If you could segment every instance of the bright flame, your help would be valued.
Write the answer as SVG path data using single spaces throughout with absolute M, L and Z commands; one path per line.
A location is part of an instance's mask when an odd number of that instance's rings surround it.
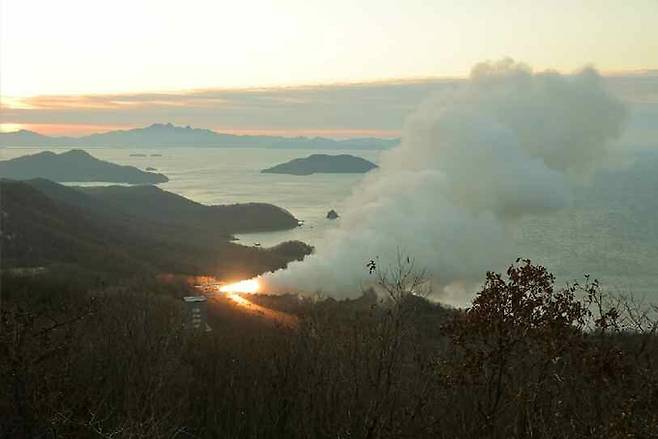
M 248 279 L 250 280 L 245 280 L 234 283 L 223 285 L 218 290 L 223 293 L 257 293 L 260 288 L 260 282 L 256 279 Z
M 235 293 L 227 293 L 227 297 L 239 305 L 248 307 L 253 305 L 253 304 L 239 295 Z

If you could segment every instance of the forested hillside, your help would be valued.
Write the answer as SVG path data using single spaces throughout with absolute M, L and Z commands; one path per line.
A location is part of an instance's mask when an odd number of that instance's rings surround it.
M 67 187 L 45 180 L 34 180 L 26 182 L 2 181 L 0 185 L 2 200 L 2 226 L 3 268 L 46 266 L 54 264 L 71 264 L 101 272 L 130 273 L 145 271 L 230 276 L 235 274 L 250 275 L 283 267 L 290 260 L 299 259 L 310 252 L 310 248 L 302 244 L 290 245 L 269 249 L 246 247 L 228 242 L 232 232 L 293 227 L 297 222 L 292 215 L 275 206 L 265 205 L 205 206 L 153 187 L 145 186 L 82 190 Z
M 108 286 L 71 273 L 44 273 L 29 277 L 3 275 L 4 299 L 0 322 L 0 437 L 297 438 L 653 438 L 658 430 L 658 346 L 656 310 L 605 295 L 595 281 L 558 289 L 545 268 L 521 261 L 503 274 L 489 273 L 481 290 L 466 310 L 449 309 L 413 294 L 409 277 L 374 273 L 382 297 L 369 290 L 356 300 L 342 300 L 259 295 L 243 297 L 293 317 L 295 325 L 279 326 L 222 294 L 211 299 L 208 320 L 213 332 L 188 332 L 184 305 L 180 297 L 191 292 L 184 284 L 143 278 Z

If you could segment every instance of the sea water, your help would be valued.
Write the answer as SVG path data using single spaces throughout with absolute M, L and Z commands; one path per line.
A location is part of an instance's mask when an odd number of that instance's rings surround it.
M 328 220 L 325 213 L 334 208 L 340 215 L 346 199 L 358 186 L 364 175 L 356 174 L 318 174 L 306 176 L 263 174 L 261 170 L 292 159 L 316 153 L 348 153 L 378 162 L 381 152 L 369 150 L 349 151 L 332 151 L 291 149 L 170 147 L 161 149 L 89 148 L 88 152 L 98 158 L 143 169 L 151 166 L 171 179 L 159 187 L 205 204 L 225 204 L 255 202 L 272 203 L 289 211 L 304 224 L 293 230 L 236 235 L 238 242 L 244 245 L 261 244 L 264 248 L 291 239 L 301 240 L 312 245 L 318 242 L 329 228 L 338 226 L 340 219 Z M 585 274 L 599 279 L 607 289 L 658 302 L 658 204 L 647 203 L 647 209 L 629 209 L 634 198 L 648 200 L 658 193 L 658 187 L 645 185 L 639 177 L 638 184 L 622 195 L 623 203 L 596 202 L 601 193 L 581 191 L 573 207 L 548 215 L 525 218 L 512 230 L 516 251 L 520 257 L 527 257 L 545 265 L 558 276 L 559 281 L 582 280 Z M 44 150 L 33 148 L 0 148 L 0 159 L 4 160 Z M 64 152 L 67 148 L 48 148 L 56 152 Z M 499 271 L 504 267 L 490 267 Z

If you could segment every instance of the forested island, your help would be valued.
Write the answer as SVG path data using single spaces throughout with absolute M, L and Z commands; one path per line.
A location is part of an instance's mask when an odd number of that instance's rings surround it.
M 299 158 L 262 170 L 261 173 L 269 173 L 299 175 L 309 175 L 317 173 L 364 173 L 377 168 L 377 165 L 363 158 L 347 154 L 336 155 L 318 154 L 313 154 L 304 158 Z
M 60 154 L 49 151 L 45 151 L 0 162 L 0 178 L 24 180 L 43 178 L 59 182 L 103 182 L 137 184 L 154 184 L 167 182 L 169 179 L 163 174 L 143 171 L 135 167 L 120 165 L 97 159 L 84 150 L 74 149 Z

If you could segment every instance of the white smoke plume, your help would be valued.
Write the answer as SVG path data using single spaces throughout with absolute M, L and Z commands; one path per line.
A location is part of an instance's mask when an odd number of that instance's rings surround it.
M 318 292 L 343 297 L 359 295 L 361 286 L 372 280 L 365 266 L 368 260 L 378 257 L 382 266 L 391 262 L 400 251 L 413 257 L 444 288 L 481 279 L 486 270 L 497 269 L 513 260 L 510 229 L 522 215 L 547 213 L 570 205 L 571 188 L 607 159 L 611 141 L 620 134 L 625 114 L 622 104 L 607 93 L 597 72 L 590 67 L 568 77 L 552 72 L 533 73 L 526 65 L 505 61 L 475 65 L 466 84 L 448 95 L 435 96 L 424 102 L 406 121 L 401 145 L 383 154 L 379 169 L 369 174 L 353 193 L 341 215 L 340 225 L 327 233 L 312 256 L 264 278 L 269 290 L 279 291 Z

